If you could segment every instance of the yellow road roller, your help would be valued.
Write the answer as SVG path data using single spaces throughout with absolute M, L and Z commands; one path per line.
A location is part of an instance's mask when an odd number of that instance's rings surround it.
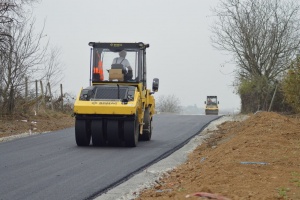
M 77 146 L 89 146 L 91 142 L 95 146 L 119 146 L 136 147 L 139 140 L 148 141 L 151 139 L 152 131 L 152 122 L 155 111 L 155 99 L 153 94 L 158 91 L 159 83 L 159 78 L 154 78 L 152 84 L 152 89 L 147 89 L 146 50 L 150 45 L 142 42 L 132 43 L 115 43 L 89 42 L 91 48 L 90 55 L 90 86 L 81 89 L 74 104 L 75 128 L 75 137 Z
M 207 100 L 203 103 L 205 103 L 205 115 L 218 115 L 219 111 L 219 105 L 218 107 L 219 101 L 217 100 L 217 96 L 207 96 Z

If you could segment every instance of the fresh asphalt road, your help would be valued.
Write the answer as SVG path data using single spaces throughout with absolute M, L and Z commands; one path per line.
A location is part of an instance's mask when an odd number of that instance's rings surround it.
M 74 128 L 70 128 L 62 130 L 28 137 L 0 143 L 0 199 L 4 200 L 31 199 L 29 200 L 51 199 L 51 200 L 64 199 L 79 200 L 92 198 L 130 177 L 142 169 L 167 156 L 182 146 L 202 130 L 212 121 L 220 117 L 218 116 L 190 115 L 182 115 L 163 114 L 154 116 L 152 137 L 151 141 L 143 142 L 139 142 L 137 148 L 119 147 L 78 147 L 75 142 L 74 132 Z

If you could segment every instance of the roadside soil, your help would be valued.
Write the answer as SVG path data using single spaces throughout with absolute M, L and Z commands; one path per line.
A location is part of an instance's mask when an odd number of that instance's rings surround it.
M 174 169 L 169 171 L 149 188 L 145 188 L 139 195 L 138 200 L 161 199 L 211 199 L 224 200 L 228 199 L 237 200 L 246 200 L 263 199 L 267 200 L 278 199 L 291 199 L 295 200 L 300 199 L 300 116 L 286 116 L 271 112 L 260 112 L 250 115 L 245 121 L 227 121 L 218 126 L 218 130 L 207 132 L 210 136 L 190 154 L 187 161 Z M 37 116 L 20 116 L 10 120 L 4 119 L 0 119 L 0 139 L 9 136 L 17 136 L 23 133 L 37 134 L 49 131 L 57 130 L 74 126 L 75 119 L 70 115 L 54 113 L 44 113 Z
M 211 132 L 211 137 L 189 154 L 187 162 L 166 173 L 162 178 L 154 184 L 152 188 L 146 188 L 142 191 L 137 199 L 140 200 L 159 199 L 163 200 L 170 199 L 187 199 L 248 200 L 261 199 L 265 200 L 282 199 L 287 199 L 300 200 L 300 118 L 296 116 L 284 116 L 276 113 L 268 112 L 260 112 L 254 115 L 251 115 L 245 120 L 241 122 L 225 122 L 218 127 L 218 130 Z
M 57 112 L 48 111 L 46 112 L 42 112 L 36 115 L 22 115 L 7 117 L 0 117 L 0 141 L 6 138 L 10 138 L 26 136 L 28 135 L 44 133 L 45 132 L 58 130 L 74 126 L 75 124 L 75 120 L 70 114 L 66 114 Z

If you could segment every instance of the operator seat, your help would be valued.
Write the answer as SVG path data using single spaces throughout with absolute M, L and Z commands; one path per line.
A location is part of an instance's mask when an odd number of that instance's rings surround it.
M 109 81 L 117 80 L 118 81 L 124 81 L 124 75 L 126 72 L 126 70 L 122 64 L 113 64 L 112 63 L 111 68 L 109 71 Z

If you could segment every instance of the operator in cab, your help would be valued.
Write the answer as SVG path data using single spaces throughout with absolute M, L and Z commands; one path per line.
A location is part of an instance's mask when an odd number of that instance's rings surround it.
M 123 65 L 124 77 L 124 81 L 132 80 L 133 74 L 132 69 L 129 62 L 125 57 L 126 57 L 127 53 L 125 50 L 123 50 L 119 52 L 119 57 L 114 58 L 112 64 L 121 64 Z

